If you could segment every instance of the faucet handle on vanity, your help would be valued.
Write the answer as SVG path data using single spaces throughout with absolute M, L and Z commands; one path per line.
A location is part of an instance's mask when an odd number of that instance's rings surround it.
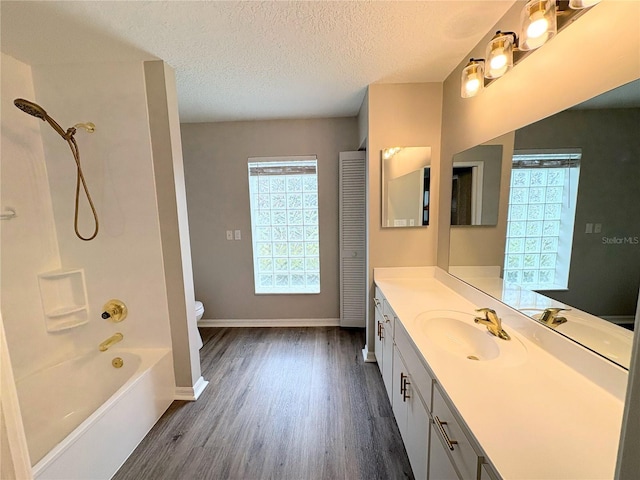
M 562 311 L 570 311 L 571 309 L 554 307 L 550 308 L 546 308 L 540 317 L 539 321 L 544 324 L 553 328 L 554 328 L 568 321 L 566 317 L 558 316 L 558 313 Z
M 480 308 L 475 311 L 486 314 L 484 318 L 480 317 L 476 317 L 473 322 L 480 324 L 485 325 L 488 331 L 495 336 L 501 339 L 506 340 L 510 340 L 510 337 L 505 330 L 501 327 L 501 320 L 495 310 L 488 308 Z

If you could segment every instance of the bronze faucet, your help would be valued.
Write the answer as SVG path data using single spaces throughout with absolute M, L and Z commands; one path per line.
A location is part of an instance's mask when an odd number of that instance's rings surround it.
M 501 339 L 506 340 L 510 340 L 510 336 L 502 328 L 501 324 L 501 320 L 493 309 L 487 308 L 481 308 L 476 310 L 477 312 L 481 312 L 485 314 L 485 318 L 479 317 L 474 318 L 474 323 L 478 323 L 486 326 L 488 331 L 495 336 Z
M 559 311 L 566 311 L 570 309 L 558 308 L 546 308 L 543 312 L 538 320 L 542 323 L 552 328 L 555 328 L 560 325 L 567 322 L 567 317 L 558 316 Z

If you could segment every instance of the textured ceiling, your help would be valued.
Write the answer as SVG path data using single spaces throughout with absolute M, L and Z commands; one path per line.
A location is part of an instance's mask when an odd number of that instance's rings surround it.
M 228 2 L 210 1 L 1 1 L 1 51 L 32 65 L 45 64 L 162 59 L 175 69 L 181 122 L 349 116 L 357 114 L 367 86 L 372 83 L 442 82 L 514 2 L 514 1 L 261 1 Z

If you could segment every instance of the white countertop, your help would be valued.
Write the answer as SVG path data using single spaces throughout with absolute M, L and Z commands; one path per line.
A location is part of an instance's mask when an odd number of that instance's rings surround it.
M 474 309 L 488 305 L 475 305 L 434 278 L 382 278 L 376 274 L 376 282 L 428 365 L 474 436 L 504 480 L 545 479 L 613 479 L 624 405 L 620 398 L 579 373 L 546 351 L 520 331 L 516 322 L 509 325 L 503 317 L 503 327 L 512 337 L 512 341 L 521 341 L 526 349 L 526 360 L 516 365 L 500 365 L 491 361 L 477 362 L 452 357 L 448 352 L 432 348 L 424 338 L 415 319 L 418 314 L 431 310 L 453 310 L 474 313 Z

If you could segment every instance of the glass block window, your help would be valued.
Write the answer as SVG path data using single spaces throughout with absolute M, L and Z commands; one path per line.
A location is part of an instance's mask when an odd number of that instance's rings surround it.
M 504 265 L 504 280 L 509 283 L 523 286 L 531 290 L 567 289 L 572 245 L 579 174 L 580 152 L 573 151 L 559 152 L 530 152 L 516 151 L 513 157 Z
M 313 157 L 283 157 L 275 158 L 255 157 L 249 159 L 248 166 L 252 231 L 255 294 L 315 294 L 320 292 L 319 222 L 318 211 L 317 158 Z

